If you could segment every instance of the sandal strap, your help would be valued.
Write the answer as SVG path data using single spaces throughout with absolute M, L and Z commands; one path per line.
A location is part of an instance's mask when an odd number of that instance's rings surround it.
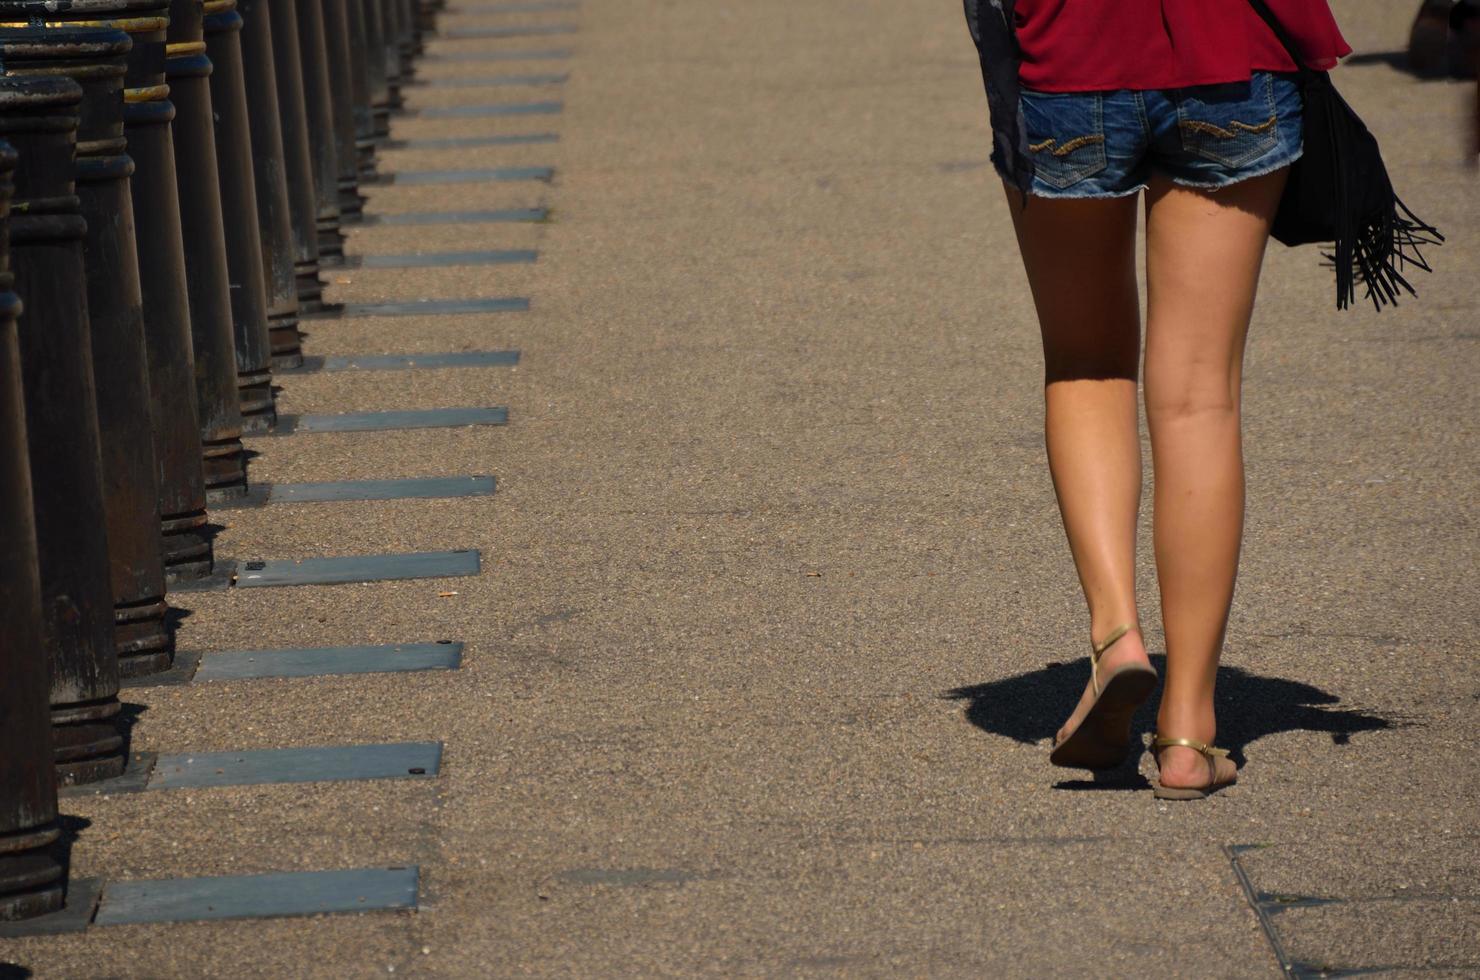
M 1229 756 L 1228 750 L 1212 746 L 1204 742 L 1186 738 L 1172 738 L 1154 735 L 1152 745 L 1153 750 L 1168 747 L 1188 747 L 1200 753 L 1210 760 Z
M 1132 629 L 1136 628 L 1134 623 L 1120 625 L 1111 631 L 1104 640 L 1097 643 L 1092 639 L 1091 669 L 1093 689 L 1097 697 L 1100 690 L 1098 678 L 1098 661 L 1105 652 Z

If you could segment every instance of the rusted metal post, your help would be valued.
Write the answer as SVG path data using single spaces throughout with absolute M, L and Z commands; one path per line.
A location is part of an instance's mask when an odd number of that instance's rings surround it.
M 16 155 L 10 144 L 0 141 L 0 555 L 0 622 L 4 623 L 5 640 L 0 645 L 0 788 L 0 921 L 27 918 L 60 909 L 63 899 L 63 868 L 48 849 L 58 838 L 56 782 L 49 720 L 47 666 L 42 634 L 41 599 L 16 320 L 22 306 L 12 287 L 8 250 L 8 220 Z M 0 84 L 0 117 L 10 116 L 18 95 L 13 86 Z
M 246 493 L 246 464 L 238 390 L 230 285 L 217 166 L 209 77 L 213 70 L 203 39 L 203 8 L 201 0 L 171 0 L 165 71 L 176 113 L 172 128 L 180 233 L 183 245 L 194 368 L 194 385 L 202 448 L 203 474 L 208 498 L 228 497 Z
M 109 721 L 120 711 L 118 665 L 115 647 L 97 418 L 82 249 L 85 228 L 74 186 L 75 146 L 83 89 L 67 77 L 0 78 L 0 134 L 19 152 L 9 238 L 15 288 L 26 304 L 18 327 L 42 604 L 42 634 L 48 660 L 52 733 L 58 780 L 64 783 L 90 781 L 120 774 L 124 767 L 121 736 Z M 6 31 L 4 46 L 45 43 L 45 29 Z
M 325 31 L 326 0 L 297 0 L 300 65 L 303 84 L 306 127 L 313 178 L 314 224 L 320 265 L 336 264 L 342 261 L 344 239 L 339 227 L 340 215 L 338 196 L 338 156 L 330 53 Z M 304 313 L 311 310 L 313 301 L 306 302 L 301 289 L 300 300 Z M 322 307 L 322 285 L 316 302 Z
M 127 154 L 124 130 L 124 81 L 131 40 L 125 32 L 109 26 L 84 26 L 47 20 L 42 27 L 5 31 L 0 38 L 5 74 L 15 76 L 67 75 L 82 85 L 83 99 L 76 155 L 75 188 L 85 226 L 83 252 L 90 342 L 93 362 L 115 625 L 115 644 L 123 675 L 167 669 L 173 657 L 173 638 L 168 626 L 159 518 L 159 484 L 154 453 L 148 364 L 129 178 L 135 165 Z M 7 23 L 18 14 L 40 21 L 42 12 L 28 0 L 2 0 L 0 10 Z M 91 14 L 107 13 L 99 0 L 86 7 Z M 104 25 L 109 21 L 92 19 L 87 24 Z
M 267 289 L 259 215 L 241 39 L 243 19 L 236 10 L 235 0 L 206 0 L 204 23 L 206 52 L 210 60 L 210 104 L 215 136 L 215 154 L 230 284 L 230 300 L 236 348 L 237 378 L 243 432 L 267 432 L 276 422 L 272 388 Z M 285 256 L 288 287 L 293 287 L 291 256 Z M 281 166 L 280 141 L 275 160 Z
M 350 7 L 358 8 L 358 0 L 323 0 L 326 51 L 333 97 L 334 132 L 337 170 L 337 200 L 342 224 L 352 223 L 362 217 L 364 199 L 359 192 L 360 158 L 358 130 L 362 105 L 366 124 L 366 149 L 370 155 L 372 169 L 374 147 L 369 119 L 368 90 L 365 76 L 362 50 L 357 57 L 352 48 L 353 27 Z

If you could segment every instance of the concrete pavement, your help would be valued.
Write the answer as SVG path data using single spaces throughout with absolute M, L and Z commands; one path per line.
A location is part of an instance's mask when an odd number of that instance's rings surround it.
M 432 56 L 570 48 L 568 59 L 423 63 L 421 77 L 570 72 L 562 86 L 407 89 L 414 107 L 561 100 L 558 116 L 395 120 L 398 139 L 558 131 L 557 144 L 383 152 L 385 171 L 553 165 L 555 181 L 372 188 L 369 212 L 550 206 L 549 223 L 360 228 L 355 253 L 537 248 L 534 266 L 334 272 L 331 295 L 344 302 L 527 295 L 529 313 L 313 322 L 310 354 L 520 349 L 519 367 L 284 377 L 285 412 L 509 405 L 509 427 L 254 439 L 253 478 L 271 482 L 494 473 L 496 496 L 455 500 L 286 505 L 223 514 L 220 554 L 262 558 L 479 547 L 485 566 L 478 578 L 182 596 L 181 647 L 200 650 L 459 639 L 468 643 L 462 670 L 137 689 L 134 747 L 164 752 L 441 739 L 447 754 L 438 780 L 181 790 L 66 801 L 78 825 L 73 874 L 121 879 L 418 863 L 423 887 L 418 912 L 106 929 L 0 943 L 0 958 L 47 976 L 1153 975 L 1276 976 L 1282 963 L 1449 977 L 1479 972 L 1472 727 L 1476 718 L 1476 283 L 1480 230 L 1475 172 L 1461 167 L 1463 86 L 1414 80 L 1374 55 L 1402 48 L 1411 10 L 1382 0 L 1335 0 L 1333 8 L 1360 55 L 1337 82 L 1379 137 L 1403 197 L 1450 236 L 1418 300 L 1384 313 L 1334 311 L 1331 281 L 1312 249 L 1271 251 L 1247 364 L 1249 531 L 1222 683 L 1222 738 L 1244 764 L 1239 786 L 1202 805 L 1158 804 L 1134 770 L 1094 782 L 1048 767 L 1045 744 L 1085 680 L 1086 625 L 1042 457 L 1037 330 L 988 151 L 986 109 L 958 3 L 603 0 L 504 14 L 454 0 L 443 27 L 571 25 L 575 33 L 429 42 Z M 1143 623 L 1161 650 L 1149 536 L 1143 548 Z

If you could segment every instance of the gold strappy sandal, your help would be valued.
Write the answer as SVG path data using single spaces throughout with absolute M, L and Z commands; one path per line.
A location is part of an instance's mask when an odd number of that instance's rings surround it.
M 1237 782 L 1237 773 L 1227 780 L 1218 781 L 1216 759 L 1229 757 L 1228 751 L 1196 740 L 1184 738 L 1169 738 L 1155 735 L 1150 748 L 1155 756 L 1160 749 L 1167 747 L 1188 747 L 1203 755 L 1209 766 L 1209 784 L 1200 788 L 1163 786 L 1158 778 L 1151 781 L 1155 798 L 1170 800 L 1193 800 L 1206 798 L 1213 793 Z
M 1056 766 L 1096 770 L 1116 768 L 1125 760 L 1131 745 L 1131 723 L 1134 712 L 1146 699 L 1155 687 L 1158 674 L 1148 665 L 1124 665 L 1102 679 L 1099 675 L 1098 661 L 1107 650 L 1135 627 L 1134 623 L 1116 627 L 1100 644 L 1092 643 L 1091 682 L 1096 699 L 1075 730 L 1053 746 L 1049 761 Z

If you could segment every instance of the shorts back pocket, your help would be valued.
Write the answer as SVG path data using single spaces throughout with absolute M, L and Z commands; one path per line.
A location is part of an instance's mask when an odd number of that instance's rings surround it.
M 1103 96 L 1092 93 L 1047 93 L 1023 91 L 1020 97 L 1020 108 L 1036 177 L 1056 188 L 1063 189 L 1101 172 L 1107 167 L 1103 114 Z
M 1258 72 L 1250 82 L 1203 86 L 1183 91 L 1178 99 L 1178 126 L 1183 148 L 1186 152 L 1228 167 L 1238 168 L 1255 160 L 1279 146 L 1280 137 L 1272 75 Z

